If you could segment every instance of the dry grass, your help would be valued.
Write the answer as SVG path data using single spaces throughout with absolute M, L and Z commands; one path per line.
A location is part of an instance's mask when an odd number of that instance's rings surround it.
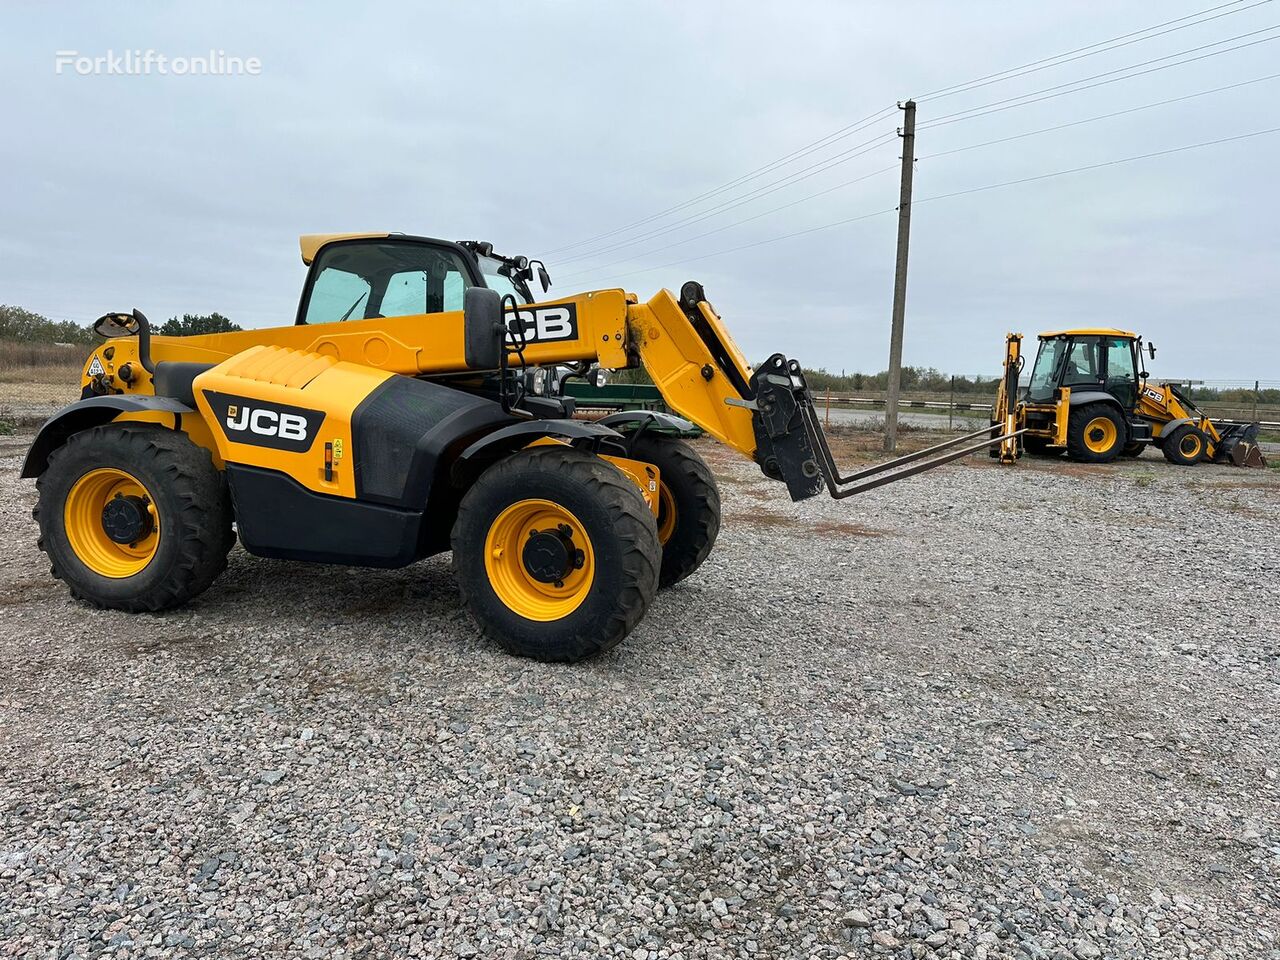
M 53 344 L 4 340 L 0 340 L 0 383 L 31 382 L 42 383 L 77 382 L 90 348 L 83 345 L 75 345 L 64 347 Z

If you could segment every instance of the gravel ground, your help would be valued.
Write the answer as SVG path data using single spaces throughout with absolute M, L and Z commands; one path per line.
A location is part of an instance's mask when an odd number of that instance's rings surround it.
M 479 640 L 460 608 L 444 557 L 397 572 L 282 564 L 234 552 L 228 573 L 190 608 L 156 617 L 82 609 L 49 576 L 29 518 L 34 486 L 15 477 L 26 438 L 0 438 L 0 510 L 11 545 L 0 563 L 0 663 L 0 956 L 595 957 L 1143 957 L 1274 958 L 1280 955 L 1280 639 L 1280 472 L 1172 468 L 1156 455 L 1106 469 L 1026 462 L 1009 470 L 978 459 L 850 501 L 791 503 L 752 469 L 709 444 L 702 448 L 721 477 L 727 518 L 717 551 L 692 580 L 660 595 L 642 624 L 614 654 L 573 667 L 513 660 Z

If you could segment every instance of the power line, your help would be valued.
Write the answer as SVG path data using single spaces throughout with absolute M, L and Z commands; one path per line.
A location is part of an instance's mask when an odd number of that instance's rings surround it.
M 1280 132 L 1280 126 L 1244 134 L 1175 147 L 1164 150 L 1056 171 L 1030 177 L 1014 179 L 914 200 L 913 204 L 953 198 L 1020 184 L 1039 181 L 1188 151 L 1224 143 L 1241 141 Z M 691 258 L 681 259 L 617 275 L 609 279 L 636 275 L 683 264 L 695 262 L 781 241 L 896 212 L 895 207 L 846 218 L 792 233 L 777 236 Z
M 1257 83 L 1280 78 L 1280 73 L 1276 73 L 1121 110 L 1055 125 L 1010 136 L 941 151 L 917 159 L 927 160 L 989 146 L 1000 144 L 1129 114 L 1156 107 L 1176 103 Z M 754 215 L 673 243 L 667 244 L 604 264 L 571 273 L 561 280 L 571 280 L 623 263 L 632 262 L 744 224 L 822 196 L 896 168 L 895 164 L 797 199 Z M 631 244 L 622 244 L 618 247 L 624 247 Z
M 685 217 L 670 226 L 637 235 L 624 241 L 565 258 L 560 262 L 568 263 L 593 257 L 642 242 L 692 225 L 805 180 L 871 152 L 895 138 L 897 133 L 890 132 L 863 142 L 838 154 L 765 185 L 740 198 L 724 202 L 692 217 Z
M 1260 0 L 1245 7 L 1237 6 L 1244 0 L 1232 0 L 1226 3 L 1175 19 L 1072 50 L 1067 52 L 940 89 L 915 98 L 919 102 L 938 99 L 1023 76 L 1101 53 L 1120 48 L 1255 8 L 1272 0 Z M 1184 22 L 1227 7 L 1236 8 L 1190 23 Z M 1156 33 L 1152 33 L 1162 27 L 1171 27 Z
M 924 129 L 971 119 L 1019 106 L 1023 106 L 1140 76 L 1179 66 L 1279 39 L 1275 36 L 1268 37 L 1135 73 L 1120 77 L 1113 75 L 1172 58 L 1247 37 L 1280 29 L 1280 24 L 1270 26 L 1186 50 L 1049 87 L 1026 94 L 1007 98 L 935 118 L 920 126 Z M 1084 86 L 1074 86 L 1104 77 L 1113 78 Z M 1062 91 L 1041 97 L 1037 96 L 1051 91 Z M 1075 87 L 1069 90 L 1062 90 L 1066 87 Z
M 1026 183 L 1148 159 L 1170 155 L 1204 147 L 1248 139 L 1259 136 L 1280 132 L 1280 126 L 1246 134 L 1216 139 L 1114 160 L 1087 165 L 1030 177 L 1020 178 L 914 200 L 916 204 L 968 195 L 1002 187 Z
M 637 254 L 571 274 L 561 280 L 571 280 L 623 263 L 631 262 L 689 243 L 777 212 L 893 170 L 897 170 L 900 166 L 896 163 L 859 177 L 846 181 L 820 191 L 754 215 L 674 243 L 668 244 Z
M 1172 32 L 1174 30 L 1164 30 L 1160 33 L 1152 33 L 1166 27 L 1173 27 L 1178 24 L 1193 26 L 1239 12 L 1243 12 L 1271 1 L 1269 0 L 1260 0 L 1247 6 L 1229 10 L 1225 13 L 1216 13 L 1230 7 L 1234 8 L 1245 0 L 1231 0 L 1231 2 L 1216 5 L 1200 11 L 1101 41 L 1015 67 L 935 90 L 921 96 L 918 100 L 929 98 L 938 99 L 942 97 L 987 85 L 988 81 L 996 82 L 996 78 L 1009 79 L 1036 71 L 1030 68 L 1037 68 L 1069 62 L 1073 59 L 1082 59 L 1076 55 L 1097 48 L 1114 49 L 1129 44 L 1120 41 L 1139 42 L 1131 39 L 1144 34 L 1152 34 L 1146 39 Z M 597 235 L 549 250 L 548 255 L 582 247 L 652 222 L 711 198 L 764 175 L 799 158 L 810 154 L 838 140 L 867 127 L 893 110 L 893 106 L 887 106 L 852 124 L 847 125 L 798 149 L 719 186 L 668 208 Z M 960 114 L 970 113 L 1018 99 L 1023 99 L 1071 84 L 1063 84 L 1056 87 L 1052 87 L 1027 95 L 974 108 L 946 116 L 958 118 Z M 1164 57 L 1147 61 L 1114 71 L 1075 81 L 1070 83 L 1082 83 L 1128 69 L 1134 69 L 1169 57 Z M 1169 56 L 1178 56 L 1230 41 L 1241 37 L 1233 37 Z M 939 123 L 939 119 L 921 125 L 921 130 Z M 1080 90 L 1091 89 L 1087 86 L 1078 88 Z M 957 122 L 957 120 L 947 119 L 946 122 Z M 1193 19 L 1195 23 L 1185 23 Z M 1028 104 L 1039 100 L 1029 100 Z M 1101 49 L 1097 49 L 1096 52 L 1105 52 Z M 1207 13 L 1216 15 L 1206 17 Z M 1183 62 L 1194 62 L 1194 59 Z M 1240 36 L 1248 36 L 1252 34 L 1244 34 Z M 1230 52 L 1224 50 L 1219 53 Z M 1076 90 L 1064 92 L 1078 92 Z M 581 259 L 579 256 L 572 259 Z M 1143 74 L 1132 74 L 1138 76 Z M 1119 79 L 1129 79 L 1124 77 Z M 1252 44 L 1240 45 L 1247 46 Z
M 722 185 L 659 212 L 596 236 L 547 251 L 548 255 L 590 243 L 650 222 L 704 200 L 770 172 L 774 169 L 864 129 L 895 109 L 896 105 L 889 105 L 864 118 L 810 143 L 789 154 L 768 163 Z
M 1177 97 L 1162 100 L 1127 109 L 1043 128 L 1006 137 L 995 139 L 942 151 L 918 158 L 924 160 L 932 159 L 983 147 L 1000 144 L 1093 122 L 1125 115 L 1156 107 L 1180 102 L 1257 83 L 1280 78 L 1280 73 L 1276 73 Z

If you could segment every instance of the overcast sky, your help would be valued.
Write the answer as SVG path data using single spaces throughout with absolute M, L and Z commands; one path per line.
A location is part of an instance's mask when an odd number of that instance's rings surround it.
M 308 232 L 383 230 L 492 241 L 501 252 L 545 255 L 559 293 L 616 285 L 647 295 L 698 278 L 752 361 L 781 350 L 816 368 L 874 371 L 886 367 L 896 221 L 893 212 L 826 229 L 812 229 L 896 206 L 899 175 L 893 169 L 770 214 L 765 212 L 897 163 L 897 138 L 786 188 L 657 234 L 894 128 L 899 111 L 792 164 L 628 232 L 611 232 L 712 190 L 900 100 L 1204 10 L 1214 2 L 845 2 L 612 4 L 585 2 L 456 4 L 7 4 L 0 15 L 5 124 L 0 222 L 0 301 L 79 321 L 137 305 L 153 318 L 218 311 L 247 326 L 292 323 L 303 275 L 296 236 Z M 1276 257 L 1280 250 L 1280 133 L 914 206 L 904 362 L 959 373 L 998 370 L 1004 333 L 1083 324 L 1115 325 L 1143 332 L 1161 348 L 1152 374 L 1210 379 L 1280 379 Z M 946 157 L 941 152 L 1280 72 L 1280 40 L 975 119 L 924 130 L 928 120 L 1280 24 L 1280 3 L 1265 2 L 1204 24 L 919 106 L 916 199 L 1280 126 L 1280 78 Z M 59 49 L 92 56 L 150 49 L 174 58 L 224 53 L 262 61 L 259 76 L 84 76 L 54 69 Z M 766 215 L 675 247 L 661 248 L 761 213 Z M 616 250 L 600 250 L 648 232 L 656 235 Z M 608 238 L 549 253 L 603 233 Z

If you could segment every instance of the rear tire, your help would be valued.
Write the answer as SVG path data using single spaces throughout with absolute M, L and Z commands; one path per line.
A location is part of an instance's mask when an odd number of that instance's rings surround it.
M 1124 445 L 1120 455 L 1129 458 L 1136 458 L 1140 456 L 1148 444 L 1141 442 L 1134 442 Z
M 719 532 L 721 521 L 721 502 L 713 474 L 695 450 L 681 439 L 647 434 L 638 438 L 630 453 L 633 458 L 656 466 L 660 472 L 659 511 L 657 521 L 662 557 L 659 586 L 668 587 L 692 574 L 710 554 Z
M 1107 403 L 1090 403 L 1072 410 L 1069 415 L 1067 441 L 1067 453 L 1072 460 L 1088 463 L 1106 463 L 1116 460 L 1126 442 L 1127 428 L 1118 409 Z
M 208 451 L 191 442 L 184 434 L 158 426 L 109 424 L 74 434 L 50 456 L 47 468 L 37 480 L 38 502 L 33 514 L 40 527 L 40 546 L 50 558 L 53 575 L 66 582 L 73 597 L 96 606 L 134 612 L 167 610 L 181 605 L 206 590 L 226 567 L 226 556 L 234 541 L 231 506 L 226 487 Z M 107 503 L 128 501 L 129 505 L 116 522 L 139 524 L 134 542 L 117 542 L 107 530 Z
M 463 601 L 484 635 L 515 655 L 551 662 L 570 662 L 590 657 L 616 646 L 639 622 L 658 588 L 661 551 L 654 517 L 636 484 L 604 459 L 569 448 L 544 446 L 519 452 L 487 469 L 463 496 L 452 532 L 453 569 Z M 545 580 L 556 563 L 579 552 L 578 565 L 570 558 L 559 580 Z M 550 556 L 550 567 L 540 564 Z
M 1200 429 L 1191 424 L 1183 424 L 1163 438 L 1162 451 L 1167 461 L 1175 465 L 1188 466 L 1195 465 L 1205 458 L 1208 445 L 1208 438 Z

